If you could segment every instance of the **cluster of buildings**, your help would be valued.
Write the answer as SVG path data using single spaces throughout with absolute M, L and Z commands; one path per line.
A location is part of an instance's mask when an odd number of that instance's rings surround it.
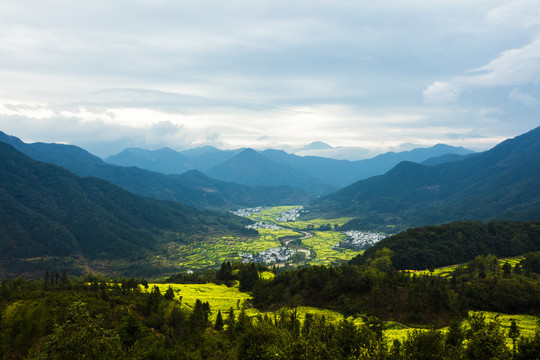
M 277 221 L 282 222 L 294 221 L 298 219 L 302 210 L 304 209 L 303 206 L 299 206 L 301 207 L 296 207 L 285 211 L 278 214 L 276 218 Z
M 283 247 L 277 247 L 275 248 L 271 248 L 265 251 L 260 252 L 258 255 L 255 255 L 247 253 L 240 253 L 239 255 L 244 263 L 254 262 L 268 264 L 272 264 L 286 261 L 290 259 L 296 252 L 295 250 L 291 250 Z
M 283 229 L 283 228 L 273 223 L 257 222 L 253 224 L 251 224 L 246 226 L 246 228 L 251 229 L 267 229 L 276 230 Z
M 252 208 L 245 208 L 232 211 L 234 210 L 229 211 L 235 215 L 243 217 L 248 217 L 254 214 L 261 212 L 263 210 L 268 209 L 270 208 L 264 207 L 256 207 Z
M 382 233 L 367 232 L 361 231 L 346 231 L 345 234 L 348 238 L 333 247 L 334 249 L 340 247 L 344 248 L 348 248 L 356 250 L 360 250 L 365 249 L 372 246 L 376 243 L 387 237 L 387 235 Z

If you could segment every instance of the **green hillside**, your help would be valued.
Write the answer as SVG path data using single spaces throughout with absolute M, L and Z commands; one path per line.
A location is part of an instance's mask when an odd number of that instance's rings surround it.
M 356 183 L 316 201 L 311 209 L 312 216 L 342 217 L 347 216 L 358 218 L 349 226 L 355 228 L 393 225 L 401 229 L 409 227 L 443 223 L 458 220 L 484 220 L 491 219 L 534 220 L 540 218 L 540 127 L 523 135 L 507 140 L 488 151 L 458 161 L 429 166 L 408 162 L 402 162 L 384 175 L 373 177 Z
M 59 167 L 38 162 L 27 157 L 6 144 L 0 142 L 0 197 L 1 201 L 0 242 L 0 259 L 3 263 L 17 259 L 53 256 L 71 256 L 89 259 L 137 259 L 161 247 L 165 240 L 205 238 L 211 234 L 253 234 L 243 227 L 247 221 L 231 215 L 208 212 L 203 213 L 193 208 L 174 202 L 162 202 L 136 196 L 105 181 L 94 178 L 80 178 Z
M 361 264 L 375 257 L 376 252 L 386 247 L 393 252 L 392 261 L 395 269 L 404 269 L 419 270 L 467 262 L 479 255 L 493 254 L 500 257 L 509 257 L 540 250 L 540 222 L 524 222 L 494 221 L 487 223 L 465 221 L 441 225 L 412 228 L 382 240 L 351 261 L 356 264 Z

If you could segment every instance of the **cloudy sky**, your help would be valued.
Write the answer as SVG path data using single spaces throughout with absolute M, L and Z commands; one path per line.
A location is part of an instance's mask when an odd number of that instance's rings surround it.
M 223 148 L 254 147 L 291 149 L 316 141 L 359 150 L 365 157 L 392 150 L 443 143 L 479 150 L 486 149 L 507 138 L 513 137 L 540 125 L 540 0 L 499 1 L 495 0 L 381 0 L 374 2 L 347 0 L 297 0 L 293 1 L 213 0 L 47 0 L 10 0 L 0 2 L 0 130 L 25 140 L 76 144 L 104 157 L 129 146 L 152 148 L 167 146 L 178 150 L 207 144 Z

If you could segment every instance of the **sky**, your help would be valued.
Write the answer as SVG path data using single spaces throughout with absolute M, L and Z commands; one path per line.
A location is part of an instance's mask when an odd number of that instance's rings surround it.
M 154 149 L 166 146 L 178 150 L 207 145 L 225 149 L 248 147 L 259 149 L 274 148 L 294 151 L 318 140 L 331 145 L 341 157 L 358 158 L 441 143 L 465 147 L 478 151 L 488 149 L 500 142 L 540 126 L 540 0 L 499 1 L 495 0 L 383 0 L 375 1 L 337 0 L 254 1 L 250 0 L 91 0 L 9 0 L 0 2 L 0 130 L 29 142 L 57 142 L 81 146 L 101 157 L 114 154 L 129 146 Z

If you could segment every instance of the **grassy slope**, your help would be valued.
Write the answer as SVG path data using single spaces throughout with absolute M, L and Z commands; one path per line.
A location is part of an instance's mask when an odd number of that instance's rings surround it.
M 221 311 L 224 318 L 231 308 L 238 314 L 245 304 L 245 311 L 248 316 L 253 317 L 260 315 L 267 315 L 272 318 L 281 311 L 286 311 L 291 309 L 284 309 L 274 312 L 262 312 L 254 308 L 249 307 L 250 294 L 239 291 L 238 285 L 232 287 L 228 287 L 224 285 L 208 284 L 149 284 L 149 290 L 156 286 L 160 288 L 161 293 L 165 293 L 169 286 L 173 288 L 176 300 L 181 298 L 182 305 L 191 309 L 194 305 L 197 298 L 203 302 L 209 302 L 211 311 L 211 321 L 215 321 L 218 311 Z M 504 332 L 507 333 L 512 320 L 515 319 L 520 330 L 521 336 L 530 337 L 534 335 L 537 321 L 537 317 L 530 315 L 513 315 L 491 312 L 481 312 L 486 316 L 486 320 L 491 321 L 497 318 L 501 322 L 501 326 Z M 417 328 L 407 327 L 403 327 L 403 324 L 389 322 L 385 324 L 384 335 L 390 345 L 394 339 L 403 341 L 411 331 L 417 330 Z M 299 307 L 295 309 L 302 323 L 307 313 L 319 316 L 325 316 L 329 321 L 338 322 L 344 319 L 343 315 L 335 311 L 310 307 Z M 348 318 L 358 324 L 363 322 L 361 317 L 355 319 Z M 511 348 L 511 340 L 507 338 L 507 345 Z M 462 325 L 467 326 L 466 321 Z M 442 332 L 447 330 L 443 327 Z

